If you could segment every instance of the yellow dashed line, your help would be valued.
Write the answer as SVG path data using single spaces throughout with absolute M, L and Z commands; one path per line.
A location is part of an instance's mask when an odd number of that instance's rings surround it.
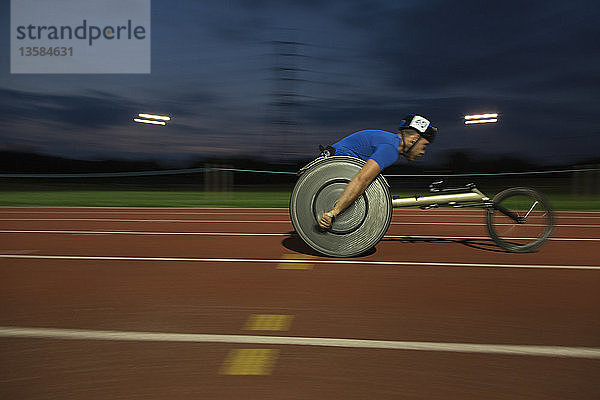
M 311 263 L 291 262 L 283 262 L 278 264 L 277 269 L 302 269 L 307 270 L 313 268 L 313 265 Z M 310 255 L 296 254 L 283 254 L 281 259 L 298 260 L 308 260 L 318 258 Z
M 248 319 L 243 329 L 246 330 L 253 330 L 276 331 L 285 331 L 289 330 L 293 317 L 292 315 L 268 314 L 252 314 Z
M 279 352 L 277 349 L 235 349 L 230 351 L 230 352 L 221 369 L 220 373 L 224 375 L 270 375 Z

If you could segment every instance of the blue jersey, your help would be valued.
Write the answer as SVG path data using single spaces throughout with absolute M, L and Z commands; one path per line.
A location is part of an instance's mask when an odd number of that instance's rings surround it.
M 356 157 L 366 161 L 370 159 L 374 160 L 379 166 L 381 170 L 393 164 L 399 157 L 399 148 L 401 144 L 401 140 L 400 135 L 381 130 L 363 130 L 354 133 L 346 137 L 331 146 L 335 148 L 335 155 L 344 155 Z

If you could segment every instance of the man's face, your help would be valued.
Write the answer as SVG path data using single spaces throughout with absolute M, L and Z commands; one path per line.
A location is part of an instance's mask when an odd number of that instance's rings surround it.
M 406 147 L 407 151 L 416 141 L 416 144 L 405 157 L 409 160 L 412 161 L 421 156 L 425 154 L 426 147 L 429 143 L 429 141 L 423 138 L 417 134 L 406 137 Z

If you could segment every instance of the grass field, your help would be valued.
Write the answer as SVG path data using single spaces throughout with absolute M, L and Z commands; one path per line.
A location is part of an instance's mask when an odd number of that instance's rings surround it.
M 187 191 L 119 191 L 103 190 L 85 191 L 64 190 L 60 191 L 0 191 L 0 206 L 56 206 L 121 207 L 246 207 L 250 208 L 267 207 L 288 207 L 290 192 L 286 191 L 264 191 L 205 192 Z M 550 194 L 548 196 L 555 210 L 600 211 L 600 196 L 574 196 L 570 194 Z M 395 195 L 410 197 L 413 194 L 393 193 Z

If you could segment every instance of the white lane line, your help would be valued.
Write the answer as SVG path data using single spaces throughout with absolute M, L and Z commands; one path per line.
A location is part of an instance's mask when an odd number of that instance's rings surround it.
M 221 212 L 211 211 L 189 212 L 178 212 L 156 211 L 151 214 L 156 216 L 161 215 L 182 215 L 180 216 L 191 215 L 259 215 L 276 216 L 285 217 L 289 216 L 289 212 L 233 212 L 227 211 Z M 471 218 L 481 219 L 486 215 L 479 212 L 470 212 L 463 214 L 445 212 L 436 214 L 421 211 L 413 214 L 404 213 L 402 214 L 394 212 L 393 216 L 394 220 L 405 218 L 409 218 L 426 219 L 432 217 Z M 52 211 L 4 211 L 0 210 L 0 215 L 3 214 L 13 215 L 18 214 L 74 214 L 94 214 L 99 215 L 103 214 L 116 216 L 120 214 L 118 211 Z M 557 213 L 557 218 L 567 218 L 577 220 L 595 220 L 600 219 L 600 215 L 596 216 L 575 216 L 577 215 L 563 216 Z M 121 212 L 129 215 L 142 214 L 146 214 L 150 211 L 132 210 L 134 211 L 125 211 Z
M 82 235 L 136 235 L 159 236 L 167 236 L 171 235 L 178 236 L 184 236 L 188 235 L 193 236 L 290 236 L 290 233 L 247 233 L 225 232 L 163 232 L 141 231 L 90 231 L 68 230 L 0 230 L 0 234 L 59 234 Z M 389 238 L 410 240 L 415 239 L 437 239 L 460 240 L 480 240 L 491 239 L 486 236 L 437 236 L 415 235 L 410 236 L 402 235 L 387 235 L 383 238 Z M 560 241 L 600 241 L 600 238 L 569 238 L 551 237 L 547 240 Z M 526 240 L 533 238 L 513 237 L 508 237 L 507 240 Z
M 178 219 L 123 219 L 101 218 L 0 218 L 0 221 L 74 221 L 97 222 L 149 222 L 172 223 L 264 223 L 291 223 L 291 220 L 200 220 Z M 391 222 L 391 225 L 429 225 L 466 226 L 486 226 L 486 223 L 444 222 Z M 592 225 L 556 224 L 555 227 L 599 228 L 600 225 Z M 540 224 L 528 224 L 527 226 L 535 227 L 546 226 Z M 501 226 L 512 226 L 515 224 L 507 224 L 501 223 L 494 225 Z
M 221 236 L 290 236 L 290 233 L 244 233 L 222 232 L 161 232 L 139 231 L 85 231 L 63 230 L 0 230 L 0 233 L 24 233 L 47 234 L 53 234 L 98 235 L 150 235 L 150 236 L 154 235 L 158 236 L 165 235 L 165 236 L 172 235 L 178 235 Z
M 62 212 L 70 210 L 74 211 L 79 210 L 104 210 L 113 212 L 136 210 L 158 213 L 165 210 L 170 211 L 174 210 L 191 211 L 215 210 L 232 212 L 239 211 L 253 211 L 257 210 L 278 211 L 288 211 L 288 207 L 259 207 L 255 208 L 249 207 L 246 208 L 242 207 L 85 207 L 57 206 L 51 207 L 29 206 L 0 206 L 0 213 L 18 210 L 16 212 L 34 210 L 58 210 L 58 212 Z M 436 215 L 433 213 L 446 214 L 457 214 L 462 213 L 467 214 L 471 213 L 475 214 L 481 212 L 481 210 L 470 210 L 464 209 L 460 210 L 452 209 L 425 210 L 415 209 L 394 209 L 394 214 L 401 214 Z M 556 211 L 555 213 L 559 216 L 563 214 L 573 214 L 578 215 L 589 214 L 600 217 L 600 211 Z
M 88 256 L 66 255 L 33 255 L 11 254 L 0 254 L 0 259 L 45 259 L 78 260 L 119 261 L 167 262 L 198 262 L 229 263 L 306 263 L 306 259 L 255 259 L 233 258 L 205 258 L 183 257 L 145 257 L 123 256 Z M 327 260 L 311 259 L 310 264 L 356 264 L 386 266 L 413 266 L 446 267 L 487 268 L 543 269 L 595 270 L 600 270 L 600 266 L 590 265 L 569 265 L 505 264 L 481 263 L 424 262 L 398 261 L 379 261 L 357 260 Z
M 192 219 L 126 219 L 104 218 L 0 218 L 0 221 L 74 221 L 97 222 L 150 222 L 173 223 L 269 223 L 273 222 L 280 223 L 291 223 L 291 220 L 206 220 L 200 219 L 196 220 Z
M 436 225 L 459 226 L 486 226 L 486 223 L 479 223 L 457 222 L 391 222 L 391 225 Z M 554 227 L 566 227 L 589 228 L 600 228 L 600 225 L 576 224 L 555 224 Z M 499 223 L 495 223 L 494 226 L 512 226 L 516 224 Z M 541 227 L 547 225 L 539 224 L 528 224 L 525 226 L 534 227 Z
M 479 237 L 475 236 L 428 236 L 416 235 L 412 236 L 392 235 L 387 235 L 383 238 L 396 238 L 408 240 L 415 239 L 437 239 L 460 240 L 491 240 L 490 237 L 483 236 Z M 557 241 L 600 241 L 600 238 L 569 238 L 551 237 L 546 240 Z M 512 237 L 508 237 L 504 240 L 525 240 L 532 239 L 534 238 Z
M 147 211 L 125 211 L 121 213 L 117 211 L 42 211 L 0 211 L 0 214 L 88 214 L 107 214 L 111 215 L 124 214 L 130 215 L 139 214 L 166 215 L 258 215 L 287 216 L 290 214 L 286 212 L 254 212 L 250 213 L 244 212 L 237 213 L 233 212 L 215 212 L 211 211 L 203 212 L 173 212 L 157 211 L 153 212 Z
M 243 233 L 221 232 L 160 232 L 138 231 L 83 231 L 61 230 L 0 230 L 0 233 L 22 233 L 51 234 L 100 235 L 111 234 L 120 235 L 155 235 L 159 236 L 164 235 L 189 235 L 212 236 L 290 236 L 290 233 Z
M 146 210 L 150 211 L 171 210 L 251 210 L 288 210 L 288 207 L 207 207 L 118 207 L 96 206 L 54 206 L 50 207 L 38 206 L 0 206 L 0 211 L 11 210 L 89 210 L 113 210 L 117 211 L 122 210 Z
M 207 334 L 198 334 L 96 330 L 46 328 L 0 327 L 0 337 L 77 340 L 130 341 L 206 343 L 281 345 L 379 349 L 443 352 L 491 354 L 498 354 L 524 356 L 559 357 L 593 359 L 600 359 L 600 348 L 587 347 L 533 345 L 457 343 L 404 341 L 334 338 L 276 336 Z

